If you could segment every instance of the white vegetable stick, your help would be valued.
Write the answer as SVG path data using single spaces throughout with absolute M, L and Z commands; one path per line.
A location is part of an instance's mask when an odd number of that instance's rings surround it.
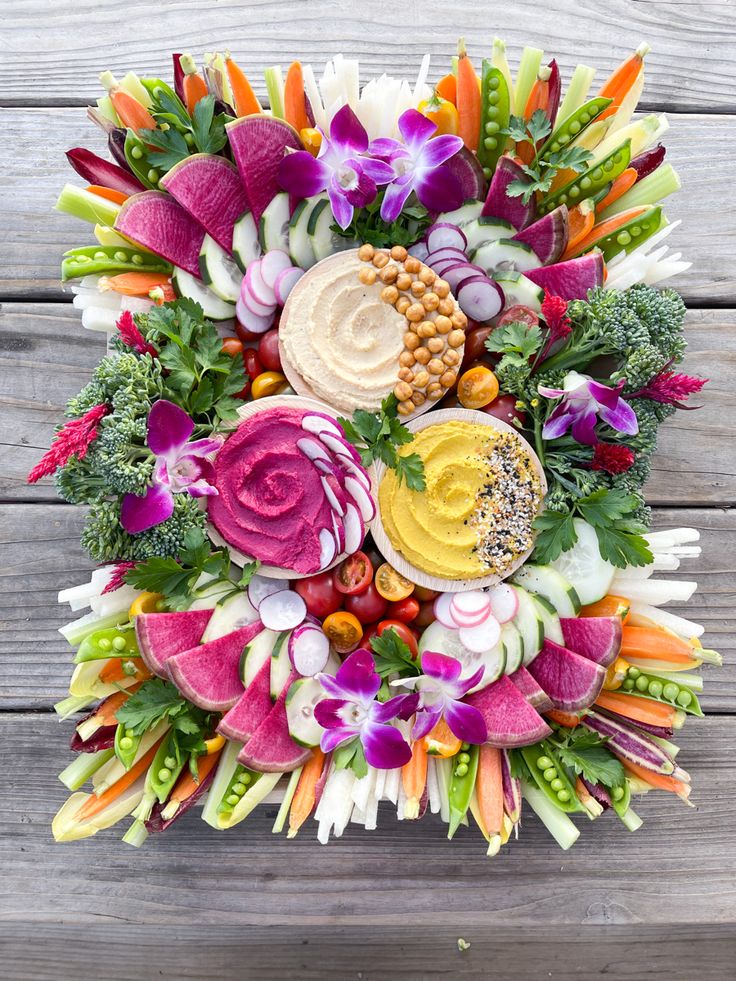
M 398 787 L 397 810 L 397 820 L 402 821 L 405 819 L 405 808 L 407 800 L 406 794 L 403 787 L 403 781 L 400 780 Z
M 330 831 L 337 837 L 341 835 L 350 819 L 353 808 L 353 802 L 351 798 L 351 789 L 356 777 L 352 770 L 344 769 L 338 770 L 332 769 L 327 779 L 315 816 L 319 823 L 317 839 L 323 844 L 328 843 Z
M 93 596 L 98 595 L 102 587 L 98 587 L 92 582 L 68 588 L 58 592 L 57 601 L 60 605 L 66 603 L 72 606 L 72 609 L 77 609 L 83 606 L 89 606 L 89 599 Z M 73 603 L 82 604 L 75 607 Z
M 689 600 L 697 589 L 697 582 L 680 580 L 659 580 L 651 579 L 639 580 L 616 577 L 616 587 L 620 594 L 630 599 L 636 597 L 640 602 L 649 603 L 654 606 L 661 606 L 671 602 L 680 601 L 684 602 Z
M 699 557 L 702 552 L 702 548 L 699 546 L 675 546 L 670 550 L 670 554 L 684 558 Z
M 384 798 L 390 801 L 397 806 L 398 800 L 401 772 L 401 768 L 396 768 L 387 771 L 386 781 L 384 791 Z
M 440 758 L 435 760 L 437 777 L 440 796 L 440 816 L 442 821 L 449 824 L 449 794 L 450 774 L 451 760 Z
M 668 260 L 660 263 L 654 268 L 648 271 L 644 279 L 645 285 L 654 285 L 666 279 L 681 275 L 692 266 L 692 262 L 676 262 Z
M 631 603 L 629 623 L 633 625 L 646 625 L 645 621 L 649 620 L 658 625 L 666 628 L 686 639 L 702 636 L 705 630 L 704 626 L 672 613 L 647 604 L 639 600 L 632 600 Z M 643 624 L 638 618 L 642 618 Z
M 116 323 L 119 318 L 119 310 L 113 310 L 103 309 L 99 307 L 86 307 L 82 313 L 82 326 L 86 329 L 93 331 L 110 333 L 114 331 L 116 327 Z
M 322 101 L 312 65 L 308 64 L 303 67 L 303 74 L 305 89 L 313 114 L 316 126 L 324 130 L 327 123 L 324 105 Z
M 384 769 L 379 769 L 376 776 L 376 781 L 374 791 L 374 797 L 377 802 L 381 801 L 384 797 L 386 777 L 388 771 Z
M 108 594 L 92 597 L 90 603 L 92 610 L 100 616 L 108 616 L 115 613 L 122 612 L 128 609 L 139 593 L 131 586 L 125 585 Z
M 365 814 L 365 830 L 376 830 L 377 826 L 378 802 L 374 794 L 369 798 Z
M 430 64 L 430 54 L 426 53 L 423 57 L 420 66 L 415 86 L 413 92 L 413 103 L 415 107 L 422 100 L 423 90 L 426 84 L 428 76 Z
M 439 813 L 441 808 L 441 800 L 438 779 L 436 769 L 436 761 L 432 758 L 428 756 L 427 767 L 427 787 L 429 808 L 431 813 Z
M 343 59 L 342 66 L 343 89 L 347 102 L 355 112 L 358 105 L 360 91 L 359 74 L 359 63 L 357 59 Z
M 365 812 L 358 809 L 358 807 L 354 805 L 353 810 L 350 821 L 353 823 L 364 826 L 365 824 Z
M 701 536 L 699 530 L 687 527 L 677 528 L 651 532 L 643 536 L 649 545 L 657 547 L 661 546 L 668 547 L 699 541 Z
M 675 571 L 679 568 L 680 562 L 676 556 L 668 552 L 658 553 L 654 552 L 652 563 L 639 567 L 629 566 L 614 576 L 612 587 L 620 580 L 644 580 L 650 578 L 655 571 Z
M 374 794 L 377 772 L 375 768 L 369 767 L 368 772 L 364 777 L 356 779 L 351 790 L 351 795 L 356 808 L 363 812 L 366 811 L 368 800 Z

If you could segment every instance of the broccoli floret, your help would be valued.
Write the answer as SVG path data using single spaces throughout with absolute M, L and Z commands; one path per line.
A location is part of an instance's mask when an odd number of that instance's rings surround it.
M 73 456 L 64 467 L 57 470 L 54 476 L 55 486 L 60 497 L 67 502 L 74 504 L 89 504 L 106 495 L 106 480 L 95 472 L 92 459 L 92 453 L 90 450 L 83 461 Z
M 623 294 L 627 299 L 627 303 L 636 316 L 646 328 L 650 343 L 657 347 L 666 360 L 677 362 L 681 361 L 686 346 L 682 333 L 686 312 L 685 304 L 681 296 L 671 288 L 660 290 L 638 283 Z
M 174 511 L 170 518 L 148 530 L 135 535 L 128 535 L 120 525 L 120 500 L 100 500 L 92 504 L 81 538 L 82 547 L 98 562 L 124 561 L 139 561 L 156 556 L 167 557 L 177 557 L 184 546 L 186 533 L 194 528 L 204 530 L 206 522 L 206 513 L 200 510 L 196 500 L 185 494 L 177 494 L 174 500 Z
M 665 369 L 668 360 L 653 344 L 645 344 L 630 353 L 624 366 L 611 376 L 615 383 L 622 378 L 626 379 L 625 393 L 635 392 L 642 388 L 656 375 Z

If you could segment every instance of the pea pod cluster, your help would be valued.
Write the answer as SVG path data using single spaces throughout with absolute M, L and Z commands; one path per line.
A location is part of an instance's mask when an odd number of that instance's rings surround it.
M 150 779 L 150 789 L 161 805 L 166 801 L 174 786 L 184 766 L 185 760 L 178 745 L 176 732 L 171 729 L 163 739 L 157 751 L 149 771 Z
M 646 673 L 634 666 L 630 666 L 622 683 L 622 690 L 628 694 L 658 701 L 696 716 L 702 717 L 703 713 L 697 697 L 690 688 L 677 682 Z
M 556 806 L 567 813 L 574 813 L 583 810 L 566 770 L 552 744 L 547 739 L 538 743 L 521 749 L 522 755 L 536 784 Z
M 130 246 L 103 246 L 97 245 L 72 249 L 66 252 L 62 261 L 62 280 L 66 281 L 88 275 L 94 275 L 106 273 L 141 272 L 152 272 L 169 273 L 173 270 L 171 264 L 149 252 Z
M 633 217 L 608 235 L 602 237 L 594 243 L 594 247 L 600 250 L 605 260 L 608 260 L 620 252 L 629 252 L 655 234 L 662 227 L 662 209 L 660 205 L 648 209 L 638 216 Z
M 572 113 L 558 125 L 541 148 L 537 157 L 544 162 L 552 154 L 557 153 L 574 141 L 612 102 L 611 98 L 596 97 L 587 102 Z
M 136 658 L 141 657 L 135 633 L 131 625 L 100 629 L 90 634 L 81 643 L 74 657 L 74 662 L 78 663 L 114 657 Z
M 593 166 L 577 176 L 566 185 L 545 198 L 539 205 L 540 214 L 549 213 L 562 204 L 573 206 L 586 198 L 596 194 L 620 175 L 628 166 L 631 156 L 631 141 L 627 140 L 622 144 Z
M 126 770 L 129 770 L 135 761 L 139 748 L 142 737 L 142 734 L 136 734 L 133 730 L 129 729 L 121 722 L 117 727 L 115 734 L 114 745 L 115 755 Z
M 241 764 L 238 764 L 234 771 L 233 775 L 218 807 L 218 815 L 229 815 L 237 805 L 248 789 L 262 774 L 250 770 Z
M 475 786 L 478 768 L 479 756 L 479 746 L 463 743 L 459 753 L 453 758 L 452 769 L 452 775 L 448 795 L 449 811 L 450 819 L 449 824 L 448 837 L 452 838 L 467 813 Z
M 505 76 L 499 68 L 493 66 L 490 60 L 484 59 L 482 66 L 481 93 L 481 120 L 480 137 L 477 155 L 486 179 L 490 179 L 498 161 L 505 148 L 506 140 L 502 133 L 509 123 L 511 109 L 509 88 Z

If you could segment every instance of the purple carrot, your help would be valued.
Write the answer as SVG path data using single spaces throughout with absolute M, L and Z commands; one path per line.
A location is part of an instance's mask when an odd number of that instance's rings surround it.
M 509 818 L 515 826 L 519 823 L 521 815 L 521 781 L 512 775 L 508 750 L 503 749 L 501 753 L 502 782 L 504 801 L 504 809 Z
M 580 779 L 592 797 L 596 799 L 603 807 L 605 809 L 612 807 L 612 800 L 605 788 L 589 781 L 584 777 L 581 776 Z
M 115 127 L 108 132 L 108 148 L 112 156 L 120 167 L 132 174 L 133 173 L 125 154 L 125 145 L 127 134 L 127 130 L 119 127 Z
M 103 186 L 120 192 L 127 195 L 132 195 L 145 190 L 144 186 L 137 178 L 114 163 L 109 162 L 86 148 L 76 147 L 66 151 L 67 159 L 75 171 L 85 180 L 89 183 Z
M 668 739 L 672 737 L 674 731 L 672 727 L 659 726 L 637 720 L 635 723 L 636 728 L 644 731 L 649 734 L 662 738 Z M 623 718 L 612 713 L 600 710 L 600 714 L 604 716 L 620 722 Z
M 609 717 L 605 717 L 590 709 L 580 722 L 585 727 L 608 739 L 607 746 L 615 754 L 634 763 L 664 775 L 677 775 L 678 768 L 672 758 L 652 739 L 644 733 Z
M 561 91 L 561 78 L 558 65 L 554 58 L 548 65 L 551 72 L 548 81 L 548 101 L 547 114 L 552 127 L 554 127 L 559 107 Z
M 666 151 L 666 147 L 660 143 L 654 147 L 645 151 L 631 161 L 629 167 L 637 171 L 637 182 L 650 174 L 660 166 L 665 159 Z
M 186 105 L 186 101 L 184 91 L 184 72 L 180 63 L 181 53 L 172 53 L 174 77 L 174 88 L 177 95 L 182 102 Z

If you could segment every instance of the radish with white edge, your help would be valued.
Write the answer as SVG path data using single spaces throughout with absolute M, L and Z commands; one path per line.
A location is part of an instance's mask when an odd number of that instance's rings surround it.
M 332 485 L 329 478 L 325 476 L 321 476 L 320 479 L 325 495 L 329 504 L 333 511 L 337 513 L 341 518 L 344 514 L 344 507 L 338 497 L 334 487 Z
M 505 301 L 503 290 L 500 286 L 486 276 L 478 276 L 463 280 L 457 291 L 457 300 L 464 313 L 472 319 L 481 322 L 490 320 L 498 314 L 503 308 Z
M 473 626 L 485 620 L 491 610 L 491 604 L 487 595 L 479 590 L 473 590 L 453 595 L 450 605 L 450 614 L 458 626 Z
M 419 241 L 409 248 L 408 251 L 409 255 L 419 259 L 420 261 L 425 262 L 428 255 L 429 251 L 425 241 Z
M 261 265 L 263 261 L 262 259 L 250 264 L 246 273 L 244 282 L 248 287 L 256 300 L 266 306 L 276 306 L 276 301 L 274 289 L 266 284 L 261 273 Z
M 248 596 L 254 607 L 258 610 L 262 601 L 267 597 L 275 593 L 282 591 L 289 590 L 290 586 L 288 580 L 275 579 L 256 574 L 252 576 L 248 584 L 247 589 Z
M 511 620 L 516 616 L 519 605 L 519 600 L 517 592 L 506 583 L 501 583 L 489 590 L 488 595 L 490 601 L 493 614 L 499 623 L 503 624 Z
M 430 252 L 425 262 L 432 267 L 438 262 L 445 259 L 456 258 L 460 261 L 465 260 L 468 258 L 464 250 L 451 246 L 447 246 L 434 252 Z
M 376 510 L 375 505 L 370 495 L 366 490 L 362 483 L 352 476 L 346 476 L 344 483 L 345 489 L 357 506 L 360 512 L 362 519 L 366 522 L 372 521 L 375 516 Z
M 329 657 L 329 640 L 320 628 L 310 623 L 304 623 L 294 629 L 289 639 L 288 646 L 288 651 L 291 662 L 296 671 L 306 677 L 311 677 L 324 670 Z
M 481 268 L 467 261 L 461 261 L 445 267 L 441 277 L 449 284 L 452 291 L 456 293 L 461 284 L 466 280 L 485 274 Z
M 428 249 L 430 253 L 435 252 L 442 248 L 451 247 L 465 251 L 467 247 L 467 239 L 465 235 L 459 227 L 447 222 L 437 222 L 428 229 L 425 238 Z
M 277 301 L 283 307 L 291 291 L 304 274 L 304 270 L 299 267 L 292 267 L 282 270 L 278 275 L 274 284 L 274 290 Z
M 329 431 L 324 431 L 318 434 L 321 441 L 334 453 L 344 453 L 352 457 L 356 463 L 360 463 L 360 457 L 357 451 L 344 437 L 342 434 L 335 436 Z
M 371 489 L 370 479 L 365 470 L 358 466 L 353 459 L 342 453 L 335 454 L 341 467 L 363 484 L 369 493 Z
M 287 252 L 277 249 L 273 249 L 265 254 L 260 260 L 259 269 L 263 280 L 267 287 L 274 289 L 279 274 L 290 269 L 294 268 L 290 257 Z
M 253 313 L 243 301 L 241 295 L 236 304 L 235 309 L 237 320 L 249 331 L 254 334 L 266 333 L 273 326 L 273 314 L 266 316 L 260 316 Z
M 313 414 L 309 414 L 302 417 L 301 426 L 305 431 L 313 433 L 315 435 L 320 436 L 325 433 L 329 433 L 336 437 L 342 437 L 342 432 L 336 424 L 324 416 Z
M 345 536 L 344 549 L 347 554 L 352 554 L 359 549 L 364 537 L 364 527 L 361 515 L 356 505 L 349 502 L 346 506 L 346 512 L 343 520 L 343 524 Z
M 334 511 L 332 514 L 332 529 L 337 548 L 337 553 L 341 553 L 345 551 L 345 544 L 346 536 L 344 523 L 344 515 L 342 518 L 337 516 Z
M 319 460 L 330 464 L 331 458 L 327 451 L 321 443 L 311 438 L 306 437 L 296 441 L 297 448 L 309 459 L 314 462 Z
M 333 534 L 328 529 L 324 528 L 319 532 L 320 552 L 320 570 L 325 570 L 333 561 L 338 552 L 338 544 Z
M 494 616 L 490 615 L 486 620 L 476 626 L 459 628 L 459 636 L 460 642 L 471 651 L 477 653 L 482 653 L 495 647 L 501 637 L 501 629 L 500 625 Z
M 281 632 L 292 629 L 300 625 L 304 620 L 307 610 L 305 602 L 299 594 L 289 589 L 284 589 L 269 595 L 262 599 L 258 607 L 258 613 L 265 628 Z
M 433 611 L 435 618 L 444 626 L 451 629 L 457 629 L 457 625 L 451 613 L 451 605 L 454 594 L 446 593 L 442 593 L 434 599 Z
M 239 300 L 254 314 L 261 317 L 269 317 L 272 319 L 277 308 L 277 304 L 267 305 L 263 304 L 256 299 L 244 279 Z

